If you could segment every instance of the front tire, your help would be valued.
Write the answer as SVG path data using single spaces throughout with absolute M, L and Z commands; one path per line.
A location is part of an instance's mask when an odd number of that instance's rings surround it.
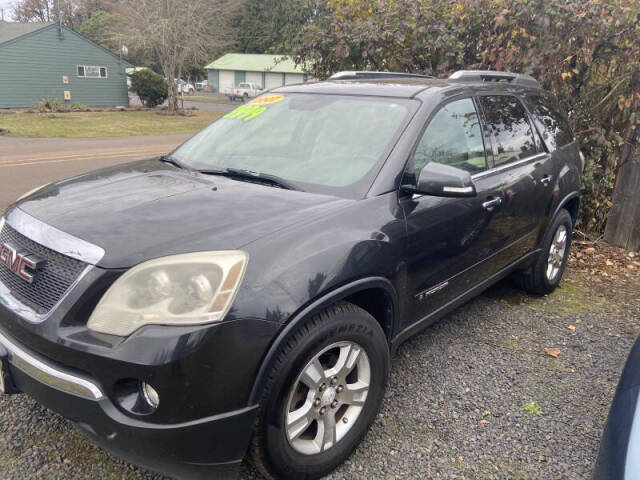
M 365 311 L 350 303 L 342 302 L 300 324 L 292 333 L 275 359 L 263 393 L 251 448 L 251 454 L 257 468 L 268 478 L 299 479 L 315 479 L 326 475 L 347 459 L 363 438 L 376 416 L 384 395 L 390 362 L 389 351 L 385 335 L 377 321 Z
M 515 278 L 518 285 L 527 292 L 536 295 L 544 295 L 553 292 L 560 282 L 568 259 L 571 242 L 573 224 L 571 216 L 566 209 L 561 209 L 550 225 L 542 243 L 542 252 L 532 267 L 527 271 L 518 273 Z

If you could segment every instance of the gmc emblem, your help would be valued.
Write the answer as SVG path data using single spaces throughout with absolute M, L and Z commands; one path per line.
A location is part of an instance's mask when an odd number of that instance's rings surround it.
M 29 253 L 24 252 L 20 252 L 14 247 L 6 243 L 0 246 L 0 265 L 6 266 L 12 272 L 29 283 L 33 283 L 35 280 L 38 268 L 41 267 L 44 261 L 38 257 Z

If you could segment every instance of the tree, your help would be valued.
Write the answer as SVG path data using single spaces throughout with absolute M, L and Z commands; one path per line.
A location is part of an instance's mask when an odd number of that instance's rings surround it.
M 110 50 L 115 53 L 118 53 L 121 47 L 118 37 L 118 18 L 115 14 L 102 10 L 98 10 L 92 14 L 85 20 L 80 23 L 76 29 L 76 31 L 98 44 Z
M 233 20 L 234 30 L 238 43 L 239 51 L 247 53 L 287 53 L 292 46 L 292 42 L 302 27 L 321 10 L 326 2 L 318 0 L 246 0 L 238 16 Z
M 15 3 L 13 11 L 13 16 L 17 22 L 45 22 L 58 21 L 58 1 L 61 15 L 64 17 L 72 17 L 73 3 L 66 0 L 21 0 Z
M 611 202 L 619 161 L 625 154 L 625 136 L 638 121 L 637 105 L 631 85 L 632 73 L 640 69 L 640 3 L 626 0 L 460 0 L 455 2 L 440 0 L 327 0 L 330 9 L 326 15 L 312 19 L 304 26 L 296 40 L 295 57 L 314 77 L 323 78 L 338 70 L 370 69 L 420 72 L 444 77 L 460 68 L 481 68 L 529 73 L 538 79 L 543 87 L 555 93 L 566 111 L 587 160 L 582 187 L 582 205 L 578 225 L 579 229 L 598 234 L 603 232 Z M 640 194 L 640 188 L 635 184 L 635 199 Z
M 90 18 L 95 12 L 108 11 L 120 0 L 19 0 L 15 2 L 12 14 L 16 21 L 25 22 L 55 22 L 59 21 L 58 10 L 62 19 L 62 23 L 71 28 L 77 27 L 83 22 Z
M 119 10 L 121 17 L 127 24 L 128 37 L 134 45 L 151 53 L 160 66 L 168 85 L 168 113 L 173 114 L 178 108 L 178 90 L 173 78 L 181 78 L 185 64 L 189 62 L 203 63 L 210 60 L 207 51 L 229 42 L 226 29 L 229 24 L 228 19 L 236 5 L 232 0 L 128 0 Z
M 605 230 L 605 240 L 611 243 L 633 251 L 640 250 L 640 115 L 640 71 L 635 71 L 632 77 L 632 84 L 635 95 L 634 102 L 634 115 L 627 136 L 619 167 L 612 204 Z

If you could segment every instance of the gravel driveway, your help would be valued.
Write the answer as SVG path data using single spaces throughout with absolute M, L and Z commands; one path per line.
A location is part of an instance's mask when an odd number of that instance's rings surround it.
M 624 360 L 640 328 L 640 262 L 628 258 L 624 252 L 617 252 L 618 259 L 610 265 L 604 254 L 600 260 L 586 262 L 573 256 L 561 287 L 553 295 L 542 298 L 529 297 L 511 288 L 508 282 L 501 283 L 403 345 L 393 362 L 389 388 L 379 417 L 354 455 L 330 479 L 417 478 L 519 479 L 587 478 L 590 474 L 607 412 Z M 68 422 L 22 395 L 0 398 L 0 478 L 134 479 L 163 478 L 115 459 L 77 434 Z M 243 466 L 242 479 L 258 478 L 250 466 Z M 560 350 L 557 359 L 543 351 L 546 347 Z

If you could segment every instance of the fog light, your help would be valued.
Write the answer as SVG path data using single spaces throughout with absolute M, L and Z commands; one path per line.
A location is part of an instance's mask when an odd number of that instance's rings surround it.
M 158 408 L 159 404 L 159 395 L 157 391 L 149 384 L 145 382 L 141 382 L 141 388 L 145 401 L 154 409 Z

